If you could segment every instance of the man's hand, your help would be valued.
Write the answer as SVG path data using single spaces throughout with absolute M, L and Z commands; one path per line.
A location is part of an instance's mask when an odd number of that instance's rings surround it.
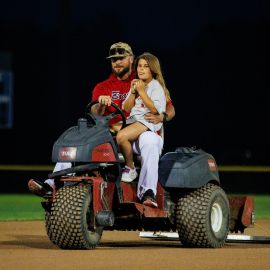
M 112 103 L 111 98 L 110 96 L 106 96 L 102 95 L 100 96 L 99 96 L 98 100 L 100 104 L 107 106 L 111 106 L 111 101 Z
M 149 113 L 145 114 L 144 118 L 149 122 L 155 124 L 157 124 L 164 121 L 163 120 L 164 115 L 162 114 L 158 114 Z
M 105 111 L 106 106 L 110 106 L 112 101 L 111 102 L 111 97 L 109 96 L 99 96 L 98 101 L 99 103 L 96 104 L 92 106 L 91 111 L 94 114 L 99 115 L 103 115 Z

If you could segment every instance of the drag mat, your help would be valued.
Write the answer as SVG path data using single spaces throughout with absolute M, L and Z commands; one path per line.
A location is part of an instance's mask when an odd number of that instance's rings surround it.
M 170 270 L 211 269 L 220 270 L 225 269 L 232 270 L 236 269 L 243 270 L 270 269 L 270 244 L 250 243 L 226 243 L 224 247 L 220 249 L 198 249 L 184 248 L 180 242 L 172 241 L 147 239 L 139 237 L 139 232 L 133 232 L 105 231 L 100 244 L 95 250 L 61 250 L 49 241 L 46 234 L 43 221 L 33 221 L 31 222 L 0 222 L 0 269 L 11 270 L 47 269 L 66 270 L 71 269 L 130 270 L 152 270 L 163 269 Z M 255 227 L 245 230 L 245 234 L 257 236 L 269 236 L 270 226 L 270 220 L 260 220 L 256 222 Z

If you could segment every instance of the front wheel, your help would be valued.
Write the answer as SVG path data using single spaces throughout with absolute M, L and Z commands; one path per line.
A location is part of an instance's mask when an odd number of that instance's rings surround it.
M 179 238 L 184 246 L 193 247 L 202 247 L 219 248 L 223 246 L 227 238 L 229 227 L 229 203 L 226 194 L 219 186 L 212 184 L 208 184 L 200 188 L 192 191 L 179 198 L 176 209 L 176 221 Z
M 96 247 L 100 240 L 103 231 L 103 227 L 95 226 L 94 216 L 91 210 L 91 205 L 92 198 L 91 193 L 88 187 L 82 185 L 80 186 L 67 186 L 59 189 L 53 202 L 50 215 L 46 215 L 46 225 L 47 233 L 51 241 L 59 247 L 63 249 L 92 249 Z

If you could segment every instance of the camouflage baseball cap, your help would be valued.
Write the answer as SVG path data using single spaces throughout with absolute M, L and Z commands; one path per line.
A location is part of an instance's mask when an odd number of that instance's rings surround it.
M 110 48 L 109 52 L 109 56 L 106 58 L 108 59 L 116 57 L 123 57 L 131 55 L 132 57 L 133 53 L 131 48 L 127 43 L 119 42 L 118 43 L 114 43 Z

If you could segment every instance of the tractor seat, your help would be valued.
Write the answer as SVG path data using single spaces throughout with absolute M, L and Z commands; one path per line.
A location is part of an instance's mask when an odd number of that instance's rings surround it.
M 134 154 L 133 156 L 133 160 L 136 167 L 139 166 L 140 166 L 142 157 L 140 156 L 142 155 Z M 125 160 L 123 154 L 120 152 L 118 152 L 118 157 L 120 161 L 120 163 L 125 163 Z
M 120 152 L 118 152 L 118 158 L 120 162 L 121 163 L 125 163 L 125 160 L 123 154 Z

